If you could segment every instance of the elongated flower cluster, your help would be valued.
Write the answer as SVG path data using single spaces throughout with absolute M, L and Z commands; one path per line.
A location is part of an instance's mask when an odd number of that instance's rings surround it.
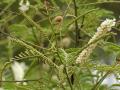
M 30 6 L 30 2 L 27 0 L 26 1 L 26 3 L 24 3 L 24 0 L 21 0 L 19 4 L 20 5 L 19 10 L 22 10 L 20 11 L 24 12 L 28 11 Z
M 90 55 L 95 47 L 96 47 L 99 41 L 96 42 L 92 44 L 91 43 L 95 41 L 99 38 L 102 36 L 100 35 L 103 35 L 107 33 L 111 30 L 112 26 L 115 26 L 116 22 L 115 23 L 115 19 L 106 19 L 105 21 L 101 23 L 101 24 L 97 29 L 97 31 L 93 37 L 89 40 L 88 44 L 91 44 L 89 46 L 82 51 L 79 55 L 76 60 L 76 63 L 86 62 L 84 61 L 87 60 Z

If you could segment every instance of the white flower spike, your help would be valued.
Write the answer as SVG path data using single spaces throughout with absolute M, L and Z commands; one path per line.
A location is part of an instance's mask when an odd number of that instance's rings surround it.
M 117 20 L 113 19 L 106 19 L 105 21 L 101 23 L 101 24 L 97 29 L 97 31 L 94 35 L 89 41 L 88 44 L 89 44 L 95 41 L 103 35 L 104 35 L 110 31 L 113 26 L 115 26 L 116 22 L 115 21 Z M 86 62 L 84 61 L 88 59 L 90 55 L 93 51 L 99 42 L 99 41 L 96 42 L 90 45 L 82 51 L 79 55 L 76 60 L 76 63 L 79 63 L 84 62 Z
M 19 4 L 20 5 L 19 10 L 22 10 L 20 11 L 24 12 L 28 11 L 30 6 L 30 2 L 27 0 L 26 1 L 26 3 L 24 3 L 24 0 L 21 0 Z

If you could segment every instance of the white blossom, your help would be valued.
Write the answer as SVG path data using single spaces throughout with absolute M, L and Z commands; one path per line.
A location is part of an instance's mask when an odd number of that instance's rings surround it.
M 26 1 L 26 3 L 24 3 L 24 0 L 21 0 L 19 4 L 20 5 L 19 9 L 23 12 L 24 12 L 28 11 L 30 6 L 30 2 L 27 0 Z
M 115 23 L 116 19 L 106 19 L 105 21 L 101 23 L 100 28 L 99 26 L 97 30 L 99 31 L 100 30 L 104 30 L 105 29 L 109 31 L 111 30 L 111 27 L 115 26 L 116 22 Z
M 25 63 L 21 62 L 23 63 L 16 62 L 16 61 L 11 65 L 13 66 L 11 66 L 13 71 L 14 77 L 14 78 L 16 81 L 20 81 L 24 80 L 25 71 L 27 67 L 26 67 Z
M 90 43 L 95 40 L 100 36 L 104 34 L 105 34 L 110 31 L 113 26 L 115 26 L 116 22 L 115 23 L 116 19 L 106 19 L 106 20 L 101 23 L 101 24 L 97 29 L 97 31 L 91 39 L 90 39 L 89 43 Z
M 76 60 L 76 63 L 86 62 L 84 61 L 88 59 L 90 55 L 93 51 L 99 42 L 98 40 L 97 42 L 96 40 L 101 37 L 101 36 L 106 34 L 107 33 L 111 30 L 112 26 L 115 26 L 116 22 L 115 23 L 115 19 L 106 19 L 105 21 L 101 23 L 101 24 L 97 29 L 97 31 L 94 35 L 89 41 L 88 44 L 90 44 L 89 46 L 82 51 L 79 55 Z M 93 41 L 96 41 L 96 42 L 92 44 L 89 43 L 95 42 Z
M 4 90 L 4 88 L 0 87 L 0 90 Z

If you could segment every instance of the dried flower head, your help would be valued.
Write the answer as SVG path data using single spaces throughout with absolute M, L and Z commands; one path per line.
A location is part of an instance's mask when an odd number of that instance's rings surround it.
M 54 18 L 55 24 L 59 24 L 63 21 L 63 17 L 61 16 L 57 16 Z
M 87 60 L 92 52 L 93 52 L 93 50 L 97 45 L 99 41 L 96 42 L 92 44 L 89 43 L 92 43 L 93 42 L 100 37 L 102 36 L 100 35 L 103 35 L 110 31 L 113 25 L 114 27 L 116 23 L 115 20 L 116 19 L 106 19 L 105 21 L 101 23 L 101 24 L 97 29 L 97 31 L 94 35 L 89 41 L 88 44 L 90 44 L 87 48 L 84 49 L 79 55 L 76 60 L 76 63 L 86 62 L 84 61 Z

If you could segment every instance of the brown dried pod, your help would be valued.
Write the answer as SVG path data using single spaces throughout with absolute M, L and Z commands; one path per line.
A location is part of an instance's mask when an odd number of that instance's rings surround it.
M 58 24 L 62 22 L 63 21 L 63 17 L 61 16 L 56 16 L 54 19 L 55 24 Z

